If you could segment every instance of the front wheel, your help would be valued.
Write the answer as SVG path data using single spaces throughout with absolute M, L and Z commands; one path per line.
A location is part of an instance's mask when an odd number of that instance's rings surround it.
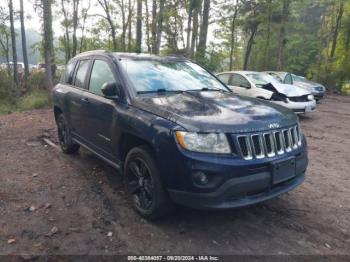
M 79 150 L 80 146 L 72 141 L 72 139 L 70 129 L 66 120 L 62 113 L 60 114 L 57 119 L 57 124 L 58 138 L 62 151 L 67 154 L 71 154 L 75 153 Z
M 127 156 L 124 167 L 124 179 L 127 192 L 130 200 L 134 209 L 143 217 L 151 220 L 159 217 L 170 211 L 172 204 L 164 188 L 160 178 L 160 175 L 151 151 L 147 146 L 141 146 L 131 149 Z

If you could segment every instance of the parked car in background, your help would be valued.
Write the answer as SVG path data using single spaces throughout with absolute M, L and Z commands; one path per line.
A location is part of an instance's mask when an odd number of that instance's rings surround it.
M 294 188 L 303 182 L 308 163 L 306 139 L 300 130 L 296 115 L 286 108 L 261 100 L 237 96 L 205 69 L 187 59 L 176 57 L 167 57 L 95 51 L 81 54 L 69 61 L 61 82 L 53 89 L 54 115 L 57 123 L 59 142 L 64 153 L 76 153 L 81 145 L 122 172 L 125 182 L 127 195 L 135 210 L 145 218 L 152 219 L 168 211 L 173 202 L 201 209 L 223 209 L 239 207 L 253 204 L 273 198 Z
M 295 86 L 303 88 L 311 92 L 314 96 L 317 101 L 321 100 L 324 96 L 326 91 L 326 88 L 321 84 L 313 82 L 309 80 L 302 76 L 300 76 L 286 72 L 269 71 L 265 72 L 271 75 L 276 79 L 282 83 L 287 84 L 295 85 Z
M 229 86 L 233 92 L 241 95 L 263 99 L 286 107 L 292 110 L 296 113 L 308 113 L 314 111 L 316 107 L 316 102 L 312 93 L 302 88 L 280 82 L 270 75 L 266 73 L 251 71 L 233 71 L 220 73 L 217 76 L 220 80 Z

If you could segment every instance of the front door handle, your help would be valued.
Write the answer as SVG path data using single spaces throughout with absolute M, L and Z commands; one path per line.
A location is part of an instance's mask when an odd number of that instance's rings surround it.
M 89 103 L 89 99 L 87 98 L 81 98 L 80 101 L 84 103 Z

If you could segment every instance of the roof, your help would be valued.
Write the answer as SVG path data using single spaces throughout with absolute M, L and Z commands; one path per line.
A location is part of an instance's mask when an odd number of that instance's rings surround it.
M 186 60 L 188 59 L 183 56 L 175 56 L 177 55 L 169 56 L 162 56 L 144 53 L 137 53 L 117 52 L 112 52 L 104 50 L 91 50 L 93 51 L 89 51 L 78 54 L 76 57 L 82 57 L 92 55 L 101 55 L 114 56 L 118 58 L 124 59 L 143 60 Z
M 238 71 L 229 71 L 221 72 L 218 74 L 231 73 L 246 74 L 252 74 L 256 73 L 260 74 L 262 72 L 254 71 L 245 71 L 242 70 Z

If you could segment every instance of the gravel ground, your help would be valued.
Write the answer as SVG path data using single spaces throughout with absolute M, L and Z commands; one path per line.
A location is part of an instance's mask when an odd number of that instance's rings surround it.
M 308 139 L 310 164 L 306 176 L 306 181 L 297 189 L 278 198 L 252 207 L 218 212 L 199 211 L 180 207 L 171 215 L 156 222 L 147 222 L 134 213 L 127 201 L 123 190 L 121 178 L 115 170 L 84 150 L 74 156 L 63 155 L 56 147 L 45 145 L 42 139 L 47 138 L 57 144 L 55 125 L 52 110 L 39 110 L 0 116 L 0 255 L 13 254 L 29 255 L 52 254 L 70 255 L 85 254 L 236 254 L 293 254 L 350 255 L 350 140 L 349 136 L 350 124 L 350 97 L 329 96 L 319 106 L 313 115 L 301 118 L 302 128 Z

